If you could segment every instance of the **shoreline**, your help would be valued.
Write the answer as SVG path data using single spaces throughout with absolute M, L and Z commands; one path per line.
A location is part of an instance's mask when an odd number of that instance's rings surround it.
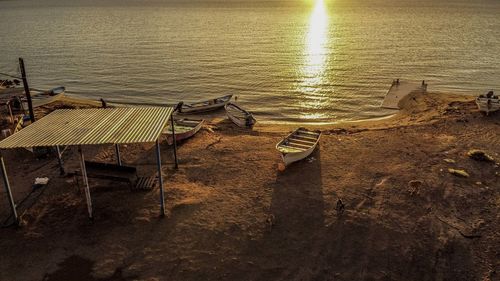
M 398 113 L 390 113 L 390 114 L 379 116 L 381 117 L 375 117 L 356 120 L 348 120 L 333 122 L 304 122 L 282 121 L 274 121 L 270 120 L 258 121 L 259 124 L 262 124 L 274 126 L 291 126 L 295 125 L 300 126 L 300 125 L 315 126 L 325 126 L 343 124 L 348 123 L 383 120 L 391 117 Z M 59 100 L 62 102 L 93 106 L 100 106 L 100 101 L 66 95 Z M 166 104 L 144 103 L 129 103 L 109 102 L 109 106 L 170 106 L 175 107 L 176 104 Z M 190 115 L 185 116 L 203 116 L 207 117 L 214 116 L 216 118 L 223 114 L 224 110 L 220 110 L 213 113 L 205 113 Z M 398 111 L 396 110 L 390 110 L 384 109 L 387 111 Z
M 277 127 L 281 126 L 285 127 L 310 126 L 328 129 L 343 126 L 360 126 L 383 122 L 385 121 L 389 122 L 394 119 L 397 119 L 408 114 L 406 111 L 408 111 L 411 105 L 406 105 L 409 99 L 418 96 L 420 93 L 411 93 L 401 100 L 402 104 L 402 109 L 398 110 L 386 110 L 394 112 L 389 114 L 377 117 L 355 120 L 347 120 L 328 122 L 301 122 L 279 121 L 266 120 L 258 121 L 256 128 L 266 127 L 264 126 Z M 471 100 L 475 97 L 461 93 L 451 93 L 430 91 L 426 95 L 431 95 L 437 98 L 442 102 L 457 100 Z M 66 95 L 58 100 L 63 103 L 74 104 L 82 106 L 101 106 L 101 102 L 97 100 L 93 100 Z M 224 110 L 220 110 L 212 113 L 204 113 L 184 116 L 192 116 L 204 118 L 210 118 L 217 122 L 226 118 Z M 109 106 L 139 106 L 143 105 L 152 106 L 156 105 L 152 103 L 136 104 L 117 103 L 111 102 L 110 101 Z M 166 105 L 158 104 L 157 106 L 168 106 Z
M 402 110 L 392 109 L 386 109 L 380 108 L 380 110 L 384 110 L 391 113 L 383 114 L 377 117 L 371 117 L 353 120 L 349 120 L 318 122 L 286 121 L 266 120 L 258 121 L 258 125 L 267 125 L 272 127 L 281 126 L 287 127 L 298 126 L 310 126 L 324 128 L 328 129 L 329 127 L 356 125 L 356 124 L 363 125 L 363 123 L 383 122 L 384 120 L 388 121 L 399 116 Z M 95 100 L 82 97 L 75 96 L 71 94 L 66 94 L 58 100 L 63 103 L 85 106 L 93 106 L 97 107 L 101 106 L 101 102 L 99 100 Z M 459 97 L 464 98 L 471 98 L 476 97 L 465 92 L 453 93 L 438 91 L 430 91 L 429 94 L 445 97 L 451 97 L 455 98 Z M 126 103 L 108 102 L 108 106 L 175 106 L 175 104 L 136 103 Z M 196 115 L 192 116 L 199 116 L 216 119 L 219 117 L 224 116 L 225 119 L 224 109 L 213 113 Z M 17 92 L 22 91 L 22 88 L 7 88 L 6 90 Z

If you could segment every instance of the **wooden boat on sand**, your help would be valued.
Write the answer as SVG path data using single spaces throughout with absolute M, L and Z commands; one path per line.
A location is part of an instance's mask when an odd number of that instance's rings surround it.
M 231 100 L 232 96 L 232 94 L 208 100 L 204 101 L 197 102 L 191 103 L 183 103 L 181 107 L 180 105 L 179 112 L 182 113 L 194 113 L 211 111 L 216 110 L 222 108 Z
M 276 145 L 276 149 L 280 152 L 285 165 L 286 166 L 292 163 L 303 159 L 309 156 L 314 150 L 319 142 L 321 135 L 321 131 L 314 131 L 303 128 L 298 128 L 282 140 Z
M 197 133 L 201 128 L 205 120 L 200 119 L 176 118 L 174 120 L 175 138 L 177 142 L 184 140 L 191 137 Z M 173 143 L 172 130 L 170 125 L 163 132 L 166 136 L 168 145 L 172 145 Z
M 248 128 L 252 128 L 255 124 L 257 122 L 256 120 L 251 113 L 241 108 L 241 107 L 234 103 L 229 102 L 225 106 L 226 113 L 229 119 L 238 126 L 243 128 L 247 127 Z
M 65 88 L 64 86 L 60 86 L 55 88 L 54 88 L 45 92 L 44 94 L 49 96 L 53 96 L 58 95 L 64 93 L 65 93 Z
M 494 112 L 500 110 L 500 99 L 499 97 L 495 95 L 493 91 L 489 91 L 488 93 L 484 95 L 480 95 L 480 96 L 476 98 L 476 103 L 480 111 L 485 112 L 487 116 L 490 112 Z
M 63 97 L 65 93 L 65 87 L 61 86 L 41 93 L 35 93 L 31 95 L 33 108 L 38 107 L 39 107 L 53 102 Z M 28 98 L 24 97 L 22 98 L 23 102 L 27 103 L 27 99 Z M 25 108 L 28 108 L 26 103 Z

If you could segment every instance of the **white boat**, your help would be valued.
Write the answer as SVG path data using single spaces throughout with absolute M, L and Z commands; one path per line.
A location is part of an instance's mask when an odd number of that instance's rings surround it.
M 490 112 L 494 112 L 500 110 L 500 99 L 499 97 L 495 95 L 493 91 L 489 91 L 488 93 L 484 95 L 480 95 L 480 96 L 476 98 L 476 103 L 480 111 L 484 112 L 488 115 Z
M 256 120 L 251 113 L 243 109 L 236 104 L 230 102 L 225 105 L 225 107 L 226 113 L 229 119 L 238 126 L 245 128 L 243 127 L 251 128 L 254 126 L 257 121 Z
M 321 135 L 321 131 L 314 131 L 303 128 L 299 128 L 286 137 L 276 145 L 276 149 L 280 152 L 285 165 L 286 166 L 292 163 L 303 159 L 309 156 L 314 150 L 319 142 Z
M 45 95 L 53 96 L 64 93 L 65 92 L 65 88 L 64 86 L 60 86 L 55 88 L 54 88 L 45 92 Z
M 33 107 L 39 107 L 53 102 L 56 101 L 64 96 L 65 92 L 65 87 L 61 86 L 41 93 L 35 93 L 31 95 L 32 103 Z M 23 101 L 23 102 L 27 103 L 27 100 L 24 96 Z M 27 109 L 27 104 L 26 107 Z
M 208 100 L 199 102 L 189 103 L 183 103 L 179 110 L 180 113 L 194 113 L 210 111 L 216 110 L 222 108 L 231 100 L 232 96 L 232 94 Z
M 174 121 L 174 126 L 175 136 L 176 142 L 189 138 L 196 134 L 201 128 L 205 120 L 201 119 L 176 118 Z M 162 133 L 166 135 L 168 144 L 171 145 L 173 144 L 173 140 L 171 126 L 168 126 Z

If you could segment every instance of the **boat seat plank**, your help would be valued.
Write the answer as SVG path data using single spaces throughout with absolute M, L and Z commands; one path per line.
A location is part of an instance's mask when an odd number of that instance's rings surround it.
M 314 140 L 305 140 L 297 138 L 293 138 L 293 137 L 289 139 L 290 141 L 304 144 L 306 145 L 310 145 L 310 146 L 315 144 L 316 142 L 316 140 L 312 141 Z
M 317 140 L 317 138 L 305 138 L 301 136 L 295 135 L 292 136 L 288 138 L 290 139 L 299 140 L 299 141 L 311 143 L 315 143 Z
M 307 134 L 316 136 L 320 134 L 321 133 L 309 131 L 300 130 L 296 131 L 301 134 Z
M 301 138 L 306 140 L 307 138 L 307 140 L 316 141 L 317 139 L 317 137 L 306 136 L 304 135 L 295 134 L 290 137 L 298 138 Z
M 302 148 L 289 146 L 287 145 L 282 144 L 278 146 L 286 149 L 290 149 L 300 151 L 305 151 L 308 149 Z
M 294 142 L 290 141 L 285 145 L 294 146 L 305 148 L 307 149 L 311 147 L 313 146 L 311 145 L 307 145 Z

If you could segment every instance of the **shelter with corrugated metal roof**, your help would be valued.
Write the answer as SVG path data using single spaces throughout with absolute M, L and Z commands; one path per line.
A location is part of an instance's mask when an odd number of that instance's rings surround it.
M 174 109 L 170 107 L 132 107 L 128 108 L 104 108 L 82 109 L 68 109 L 56 110 L 32 124 L 5 139 L 0 142 L 0 149 L 51 147 L 56 147 L 60 165 L 62 165 L 59 146 L 78 146 L 79 150 L 81 170 L 85 191 L 89 218 L 92 218 L 92 205 L 83 151 L 80 146 L 89 145 L 100 145 L 111 144 L 115 145 L 119 165 L 121 165 L 119 153 L 119 144 L 149 143 L 156 143 L 156 153 L 160 191 L 160 209 L 161 215 L 165 215 L 163 184 L 161 169 L 161 163 L 159 139 L 170 118 L 172 129 L 174 125 L 172 116 Z M 0 155 L 1 170 L 5 187 L 10 205 L 16 222 L 18 222 L 18 218 L 15 205 L 6 171 L 3 157 Z M 177 148 L 174 144 L 174 154 Z

